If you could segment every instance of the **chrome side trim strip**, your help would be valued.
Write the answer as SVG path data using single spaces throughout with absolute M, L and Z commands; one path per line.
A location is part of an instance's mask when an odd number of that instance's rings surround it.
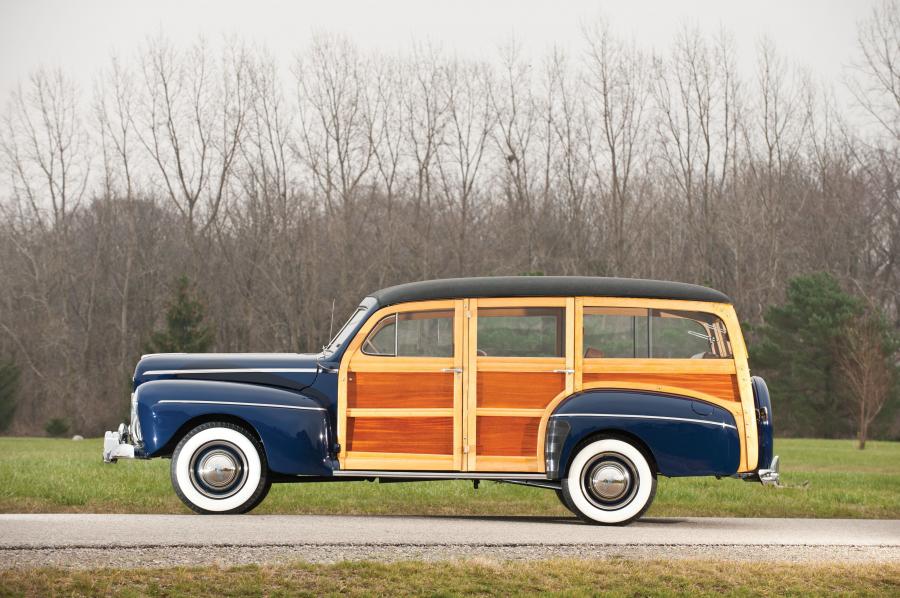
M 494 479 L 505 480 L 547 480 L 546 474 L 538 473 L 459 472 L 445 471 L 438 472 L 420 471 L 391 471 L 369 470 L 334 470 L 332 476 L 341 477 L 371 477 L 394 478 L 441 479 L 471 479 L 490 480 Z
M 222 369 L 192 369 L 170 370 L 149 370 L 143 373 L 143 375 L 166 375 L 189 374 L 216 374 L 239 373 L 313 373 L 318 371 L 318 368 L 224 368 Z
M 642 415 L 632 414 L 601 414 L 579 413 L 563 413 L 550 416 L 552 417 L 596 417 L 619 418 L 631 418 L 657 420 L 664 420 L 706 424 L 725 428 L 738 429 L 734 426 L 723 422 L 696 419 L 665 416 Z
M 261 403 L 239 402 L 200 400 L 161 400 L 156 404 L 199 404 L 224 405 L 258 407 L 278 408 L 302 410 L 326 411 L 326 409 L 321 407 L 298 406 L 290 405 Z

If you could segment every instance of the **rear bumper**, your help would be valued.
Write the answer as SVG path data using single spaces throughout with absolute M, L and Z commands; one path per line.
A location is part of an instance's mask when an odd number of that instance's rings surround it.
M 131 459 L 135 458 L 135 445 L 130 442 L 130 433 L 129 426 L 123 423 L 119 425 L 117 431 L 105 431 L 103 453 L 103 461 L 106 463 L 115 463 L 118 459 L 123 458 Z
M 768 468 L 758 470 L 758 476 L 759 480 L 763 485 L 770 486 L 778 486 L 780 483 L 780 459 L 778 455 L 775 455 L 772 460 Z

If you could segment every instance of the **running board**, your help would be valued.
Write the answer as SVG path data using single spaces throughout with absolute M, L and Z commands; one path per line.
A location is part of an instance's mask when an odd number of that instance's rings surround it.
M 332 476 L 339 477 L 368 478 L 398 478 L 421 479 L 452 479 L 475 480 L 547 480 L 546 474 L 538 473 L 507 473 L 485 472 L 457 472 L 407 471 L 356 470 L 334 470 Z

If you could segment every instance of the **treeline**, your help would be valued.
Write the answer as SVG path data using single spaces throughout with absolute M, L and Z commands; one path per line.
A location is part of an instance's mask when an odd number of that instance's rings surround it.
M 346 40 L 321 36 L 289 65 L 235 40 L 215 52 L 201 44 L 183 49 L 160 39 L 149 41 L 134 61 L 113 60 L 89 92 L 79 91 L 61 71 L 37 70 L 8 101 L 0 130 L 4 193 L 0 203 L 0 362 L 13 360 L 20 375 L 11 433 L 41 433 L 49 420 L 63 418 L 81 434 L 95 434 L 122 420 L 132 368 L 154 333 L 182 276 L 192 281 L 205 307 L 217 351 L 312 351 L 321 346 L 335 327 L 368 291 L 399 282 L 449 276 L 535 273 L 630 276 L 690 281 L 721 289 L 733 297 L 745 322 L 760 322 L 767 307 L 784 299 L 786 281 L 797 274 L 824 270 L 897 324 L 900 239 L 900 9 L 888 2 L 861 25 L 849 83 L 854 106 L 838 104 L 834 90 L 805 75 L 767 43 L 759 44 L 755 73 L 738 70 L 734 42 L 725 34 L 710 39 L 686 28 L 662 55 L 646 54 L 601 23 L 584 29 L 584 51 L 571 56 L 556 51 L 532 61 L 511 44 L 490 64 L 459 59 L 427 46 L 399 55 L 364 53 Z

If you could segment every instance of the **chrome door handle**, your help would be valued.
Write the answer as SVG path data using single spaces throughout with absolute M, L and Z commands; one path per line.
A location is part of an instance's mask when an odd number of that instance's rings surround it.
M 574 369 L 556 369 L 552 370 L 552 373 L 573 374 L 576 373 Z
M 440 371 L 443 373 L 462 373 L 462 368 L 444 368 Z

